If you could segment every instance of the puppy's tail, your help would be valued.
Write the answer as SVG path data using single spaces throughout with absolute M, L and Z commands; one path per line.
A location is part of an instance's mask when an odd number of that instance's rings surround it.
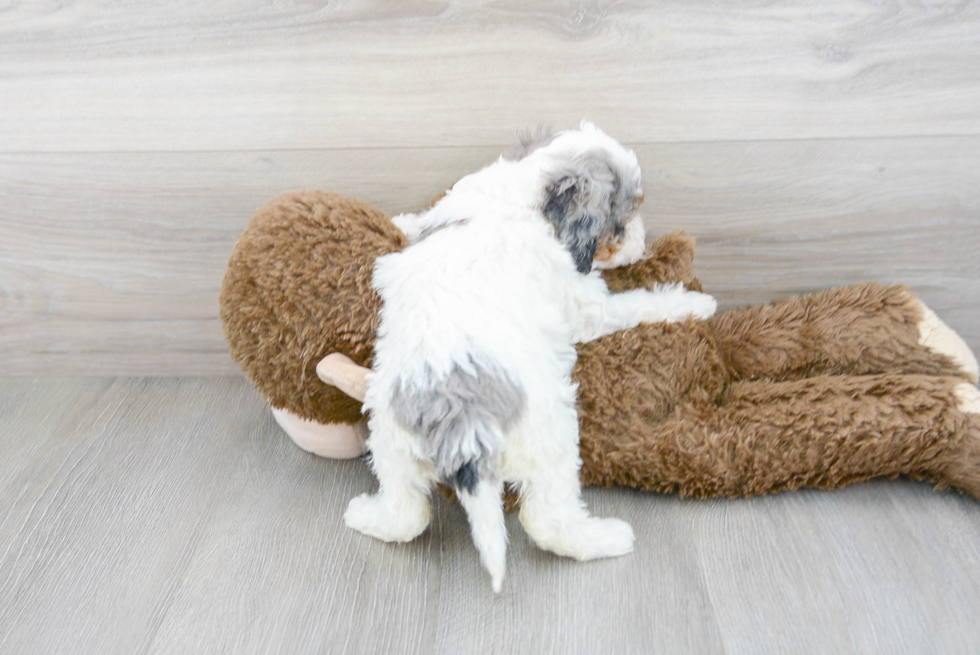
M 398 420 L 408 429 L 420 435 L 423 448 L 442 478 L 454 488 L 469 519 L 475 544 L 481 556 L 481 561 L 490 574 L 495 592 L 499 592 L 504 576 L 507 538 L 501 497 L 503 482 L 499 472 L 499 464 L 503 449 L 505 432 L 516 420 L 524 408 L 525 396 L 523 389 L 512 381 L 504 371 L 492 365 L 482 365 L 471 359 L 464 365 L 454 366 L 446 376 L 426 375 L 418 383 L 405 378 L 396 383 L 391 396 L 393 409 Z
M 476 481 L 472 488 L 454 486 L 461 504 L 467 514 L 474 543 L 480 555 L 481 563 L 491 576 L 491 581 L 494 593 L 500 592 L 505 572 L 507 539 L 502 499 L 503 484 L 498 477 L 486 475 Z

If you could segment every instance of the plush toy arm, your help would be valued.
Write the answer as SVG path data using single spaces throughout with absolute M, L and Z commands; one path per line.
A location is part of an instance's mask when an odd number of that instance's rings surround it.
M 694 256 L 695 238 L 686 235 L 682 232 L 673 232 L 661 236 L 647 245 L 643 258 L 630 265 L 602 271 L 602 276 L 611 291 L 617 293 L 633 289 L 649 289 L 658 284 L 682 283 L 689 290 L 702 291 L 701 283 L 691 272 Z

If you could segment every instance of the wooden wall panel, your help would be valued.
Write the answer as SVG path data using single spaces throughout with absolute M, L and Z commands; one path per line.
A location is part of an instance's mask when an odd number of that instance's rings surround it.
M 416 209 L 457 177 L 492 160 L 501 148 L 371 149 L 193 153 L 45 153 L 0 155 L 0 365 L 6 373 L 219 374 L 237 370 L 227 356 L 218 319 L 217 297 L 222 273 L 235 241 L 256 209 L 267 199 L 289 188 L 324 188 L 355 195 L 391 213 Z M 980 348 L 980 153 L 980 137 L 673 144 L 638 146 L 648 200 L 644 207 L 651 234 L 682 228 L 699 237 L 697 270 L 724 308 L 870 279 L 909 283 L 975 348 Z
M 962 134 L 980 134 L 980 5 L 974 2 L 758 1 L 559 2 L 410 0 L 405 2 L 217 2 L 118 3 L 83 0 L 71 3 L 17 2 L 4 7 L 0 27 L 0 152 L 257 150 L 295 148 L 472 146 L 508 143 L 514 130 L 544 121 L 567 127 L 587 115 L 621 139 L 637 143 Z
M 980 342 L 977 248 L 980 237 L 980 2 L 787 2 L 655 0 L 648 2 L 370 0 L 329 2 L 100 2 L 11 2 L 0 9 L 0 366 L 6 373 L 229 373 L 236 370 L 226 355 L 217 316 L 217 290 L 234 241 L 258 206 L 277 193 L 308 186 L 356 195 L 390 212 L 417 208 L 459 176 L 488 162 L 513 143 L 516 131 L 542 124 L 571 128 L 584 116 L 638 149 L 645 172 L 651 232 L 684 227 L 700 237 L 698 271 L 726 307 L 872 278 L 910 283 L 976 347 Z

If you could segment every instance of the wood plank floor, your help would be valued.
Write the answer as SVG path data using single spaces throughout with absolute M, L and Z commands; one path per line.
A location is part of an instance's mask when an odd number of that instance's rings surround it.
M 345 529 L 340 518 L 349 498 L 375 485 L 364 461 L 327 461 L 299 451 L 281 434 L 255 392 L 241 378 L 0 378 L 0 653 L 446 653 L 479 652 L 592 653 L 980 653 L 980 502 L 908 481 L 879 481 L 834 492 L 805 491 L 749 500 L 695 501 L 622 489 L 589 489 L 585 498 L 595 513 L 630 520 L 638 536 L 636 552 L 621 559 L 583 564 L 552 556 L 531 547 L 514 517 L 508 517 L 511 545 L 505 590 L 496 598 L 482 572 L 460 508 L 438 499 L 430 530 L 410 545 L 385 545 Z

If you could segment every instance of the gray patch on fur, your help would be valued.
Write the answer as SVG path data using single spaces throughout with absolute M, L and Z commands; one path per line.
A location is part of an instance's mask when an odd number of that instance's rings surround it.
M 455 221 L 441 224 L 428 227 L 422 230 L 415 241 L 415 243 L 420 242 L 433 234 L 450 227 L 466 225 L 469 221 L 469 219 L 463 219 Z
M 597 149 L 583 157 L 570 161 L 552 175 L 552 179 L 548 186 L 543 214 L 554 226 L 557 237 L 571 254 L 579 272 L 588 273 L 592 267 L 592 262 L 599 243 L 606 238 L 612 238 L 623 233 L 625 221 L 631 217 L 635 210 L 636 184 L 625 184 L 614 169 L 608 153 Z
M 465 489 L 467 492 L 472 494 L 479 480 L 480 474 L 475 463 L 471 461 L 465 464 L 457 470 L 451 482 L 454 488 L 458 490 Z
M 571 220 L 564 221 L 561 232 L 561 239 L 566 248 L 571 254 L 577 270 L 585 275 L 591 271 L 599 240 L 603 233 L 604 226 L 599 219 L 590 215 L 584 215 Z
M 396 418 L 404 427 L 420 436 L 426 455 L 435 465 L 441 477 L 457 489 L 472 490 L 502 449 L 503 432 L 513 424 L 522 412 L 526 401 L 525 392 L 501 371 L 478 365 L 471 360 L 472 372 L 455 365 L 445 379 L 437 380 L 421 389 L 407 386 L 403 381 L 395 385 L 390 404 Z
M 523 132 L 519 134 L 521 146 L 503 154 L 504 159 L 514 161 L 518 161 L 524 159 L 535 151 L 550 144 L 556 137 L 553 131 L 550 127 L 539 126 L 533 133 L 529 131 Z

